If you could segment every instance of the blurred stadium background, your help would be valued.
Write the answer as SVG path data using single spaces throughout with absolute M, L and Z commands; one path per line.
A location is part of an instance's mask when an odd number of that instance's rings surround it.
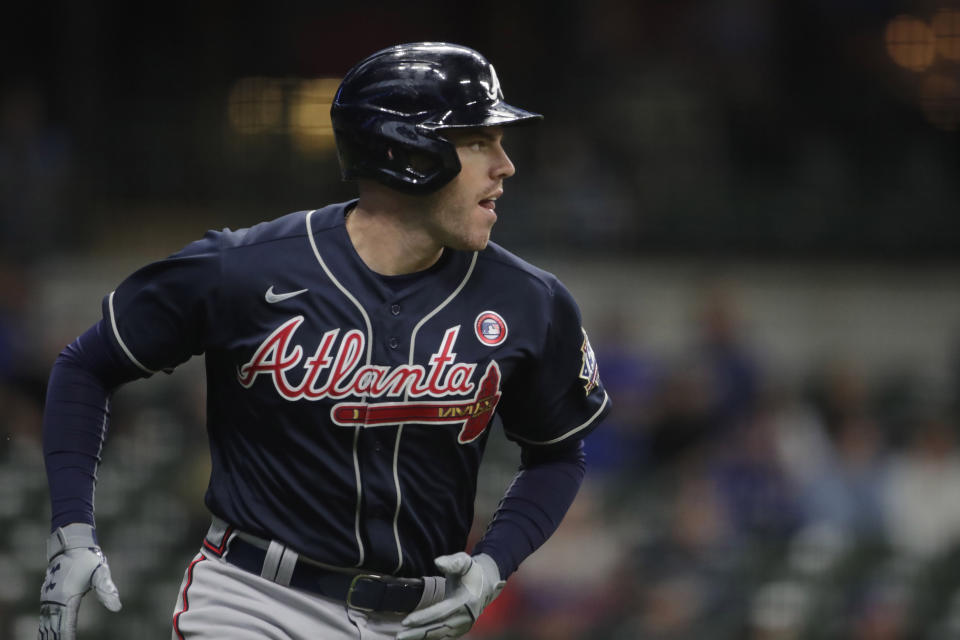
M 541 127 L 512 134 L 507 146 L 520 171 L 508 185 L 494 239 L 559 275 L 578 296 L 616 412 L 588 441 L 589 480 L 558 534 L 523 566 L 470 637 L 506 640 L 960 638 L 960 173 L 960 6 L 947 0 L 705 0 L 407 4 L 359 0 L 353 3 L 291 2 L 246 7 L 241 3 L 14 3 L 0 18 L 0 499 L 0 638 L 33 638 L 49 513 L 39 439 L 46 374 L 58 351 L 98 317 L 100 298 L 136 266 L 171 253 L 209 228 L 236 227 L 352 196 L 339 179 L 326 112 L 339 75 L 361 56 L 398 41 L 449 40 L 477 47 L 496 65 L 509 101 L 547 114 Z M 81 613 L 81 638 L 168 638 L 175 591 L 207 525 L 202 500 L 208 462 L 203 424 L 202 362 L 192 362 L 175 374 L 129 385 L 117 394 L 97 492 L 98 527 L 126 607 L 110 616 L 88 597 Z M 483 474 L 477 521 L 486 519 L 517 464 L 516 451 L 495 432 Z

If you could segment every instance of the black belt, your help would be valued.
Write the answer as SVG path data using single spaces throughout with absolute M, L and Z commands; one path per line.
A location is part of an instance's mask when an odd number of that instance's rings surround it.
M 424 581 L 420 579 L 398 578 L 363 573 L 355 574 L 336 571 L 299 559 L 290 578 L 289 586 L 330 598 L 343 601 L 350 607 L 358 610 L 400 613 L 408 613 L 414 610 L 420 602 L 424 589 Z M 228 551 L 222 556 L 224 560 L 250 573 L 260 575 L 265 561 L 266 551 L 244 540 L 237 535 L 229 543 Z

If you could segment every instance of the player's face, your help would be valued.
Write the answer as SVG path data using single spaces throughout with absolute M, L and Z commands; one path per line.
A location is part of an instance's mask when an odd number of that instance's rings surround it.
M 480 250 L 486 247 L 493 226 L 497 219 L 495 208 L 496 201 L 503 193 L 503 180 L 515 174 L 515 168 L 502 146 L 503 130 L 499 126 L 470 129 L 453 129 L 445 131 L 444 135 L 456 148 L 461 165 L 461 171 L 455 178 L 436 193 L 431 219 L 433 231 L 444 246 L 460 250 Z

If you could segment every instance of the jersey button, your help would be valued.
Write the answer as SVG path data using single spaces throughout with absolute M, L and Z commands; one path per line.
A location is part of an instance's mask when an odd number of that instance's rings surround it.
M 399 315 L 400 311 L 400 305 L 398 304 L 393 304 L 391 307 L 391 312 L 394 316 Z
M 399 339 L 396 337 L 392 337 L 390 338 L 389 339 L 388 344 L 391 349 L 396 349 L 399 347 L 400 343 Z

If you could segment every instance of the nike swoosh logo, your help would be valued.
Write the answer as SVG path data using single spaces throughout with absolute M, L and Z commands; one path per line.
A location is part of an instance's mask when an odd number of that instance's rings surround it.
M 266 302 L 271 304 L 280 302 L 307 292 L 309 289 L 303 289 L 296 291 L 278 294 L 273 292 L 273 285 L 265 292 L 265 298 Z

